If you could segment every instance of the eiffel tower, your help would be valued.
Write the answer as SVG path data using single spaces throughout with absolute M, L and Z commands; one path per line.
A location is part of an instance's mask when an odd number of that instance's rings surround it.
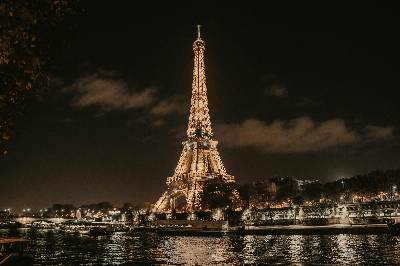
M 207 181 L 213 179 L 218 179 L 224 182 L 235 182 L 234 176 L 228 174 L 223 164 L 217 149 L 218 142 L 213 137 L 208 105 L 206 81 L 204 57 L 205 43 L 201 38 L 200 31 L 200 25 L 198 25 L 197 38 L 193 43 L 194 59 L 191 105 L 187 133 L 187 140 L 183 142 L 183 150 L 181 154 L 176 168 L 173 175 L 166 178 L 167 189 L 154 206 L 153 211 L 157 213 L 176 211 L 186 211 L 190 212 L 195 211 L 202 210 L 201 201 L 201 197 L 204 186 Z

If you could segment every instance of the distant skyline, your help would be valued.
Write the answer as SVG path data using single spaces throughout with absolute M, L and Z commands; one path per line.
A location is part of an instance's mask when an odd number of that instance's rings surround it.
M 229 172 L 241 183 L 281 176 L 307 177 L 328 181 L 376 170 L 400 168 L 400 143 L 399 138 L 400 108 L 398 103 L 400 82 L 397 76 L 400 71 L 400 38 L 397 33 L 400 21 L 393 6 L 380 6 L 378 1 L 367 1 L 344 6 L 297 7 L 284 3 L 268 3 L 263 6 L 204 5 L 195 9 L 189 4 L 139 7 L 132 2 L 85 1 L 81 3 L 83 11 L 55 34 L 51 90 L 27 108 L 25 115 L 19 119 L 8 157 L 0 160 L 0 208 L 43 208 L 55 203 L 70 203 L 79 205 L 107 200 L 121 206 L 125 202 L 155 202 L 165 187 L 166 177 L 172 174 L 181 150 L 181 143 L 185 138 L 190 100 L 193 59 L 192 44 L 196 36 L 196 24 L 202 24 L 202 37 L 206 42 L 205 58 L 210 114 L 222 159 Z

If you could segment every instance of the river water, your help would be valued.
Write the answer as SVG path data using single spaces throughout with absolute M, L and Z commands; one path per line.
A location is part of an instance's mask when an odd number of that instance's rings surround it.
M 29 251 L 34 257 L 36 265 L 115 265 L 119 264 L 132 265 L 140 264 L 145 265 L 257 265 L 261 264 L 304 265 L 400 265 L 400 237 L 395 237 L 388 235 L 313 235 L 245 236 L 203 237 L 171 236 L 161 236 L 151 233 L 115 233 L 111 236 L 93 237 L 48 230 L 28 230 L 16 231 L 0 230 L 0 236 L 23 236 L 33 240 Z

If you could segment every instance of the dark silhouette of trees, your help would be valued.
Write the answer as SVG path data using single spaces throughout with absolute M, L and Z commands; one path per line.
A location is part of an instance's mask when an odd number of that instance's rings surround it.
M 279 201 L 289 199 L 293 199 L 298 193 L 298 191 L 297 182 L 291 178 L 287 178 L 281 181 L 280 181 L 277 192 L 275 196 L 275 199 Z
M 386 192 L 390 197 L 394 197 L 395 193 L 399 191 L 400 187 L 400 169 L 394 170 L 376 170 L 366 174 L 338 180 L 332 182 L 322 183 L 318 181 L 310 182 L 303 181 L 302 186 L 299 188 L 299 180 L 290 177 L 282 178 L 273 178 L 268 181 L 260 182 L 256 182 L 239 186 L 239 190 L 241 195 L 244 209 L 248 207 L 250 202 L 259 208 L 268 207 L 270 203 L 276 202 L 289 201 L 289 203 L 296 205 L 300 205 L 305 201 L 313 201 L 316 205 L 322 198 L 326 201 L 351 201 L 353 193 L 364 197 L 375 196 L 380 192 Z M 273 183 L 278 187 L 274 195 L 268 187 Z
M 121 209 L 123 212 L 127 212 L 130 211 L 135 210 L 136 207 L 132 204 L 128 202 L 125 202 L 122 207 Z
M 66 212 L 73 211 L 77 208 L 75 207 L 71 204 L 53 204 L 52 208 L 50 208 L 54 211 L 64 211 Z
M 96 211 L 102 211 L 111 210 L 113 209 L 113 205 L 109 202 L 100 202 L 100 203 L 84 205 L 81 206 L 81 208 L 86 209 L 88 209 Z
M 291 203 L 295 205 L 299 205 L 303 204 L 304 200 L 303 196 L 299 195 L 294 196 L 291 200 L 293 202 Z
M 20 115 L 24 113 L 24 108 L 28 102 L 43 91 L 48 87 L 49 75 L 47 63 L 49 59 L 49 47 L 55 27 L 60 24 L 66 16 L 73 13 L 77 0 L 32 0 L 26 1 L 4 0 L 0 2 L 0 157 L 7 154 L 7 144 L 11 137 L 16 120 Z
M 304 200 L 308 200 L 310 201 L 315 200 L 319 200 L 320 199 L 323 192 L 323 185 L 319 182 L 312 182 L 314 183 L 306 184 L 304 187 L 304 189 L 302 193 Z
M 270 182 L 253 182 L 255 183 L 240 185 L 238 186 L 238 190 L 240 194 L 242 202 L 244 208 L 247 208 L 250 204 L 250 203 L 254 204 L 255 203 L 269 203 L 273 197 L 273 194 L 270 189 Z
M 249 206 L 252 193 L 252 188 L 251 184 L 244 184 L 242 185 L 238 185 L 238 189 L 242 202 L 242 206 L 243 208 L 247 208 Z
M 203 191 L 201 197 L 202 199 L 201 204 L 203 208 L 210 209 L 215 209 L 219 208 L 226 209 L 231 209 L 235 207 L 237 203 L 235 202 L 240 199 L 236 197 L 239 196 L 237 192 L 237 187 L 234 183 L 230 183 L 217 179 L 210 179 L 205 183 Z M 234 194 L 236 190 L 237 195 Z
M 336 199 L 342 195 L 348 195 L 354 193 L 361 194 L 366 196 L 371 195 L 375 195 L 380 192 L 391 192 L 392 186 L 396 185 L 398 188 L 400 184 L 400 169 L 393 170 L 388 170 L 384 171 L 380 170 L 376 170 L 364 175 L 358 175 L 350 178 L 342 179 L 332 182 L 330 182 L 323 184 L 322 192 L 330 199 Z

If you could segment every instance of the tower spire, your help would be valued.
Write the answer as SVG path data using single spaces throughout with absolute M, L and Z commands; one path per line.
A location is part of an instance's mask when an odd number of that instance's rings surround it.
M 197 40 L 201 40 L 201 25 L 197 25 Z
M 188 138 L 200 137 L 207 138 L 211 138 L 213 134 L 212 131 L 208 105 L 207 92 L 204 57 L 205 43 L 201 38 L 200 33 L 200 24 L 197 27 L 197 39 L 193 42 L 194 60 L 193 76 L 192 89 L 192 94 L 190 112 L 187 134 Z

